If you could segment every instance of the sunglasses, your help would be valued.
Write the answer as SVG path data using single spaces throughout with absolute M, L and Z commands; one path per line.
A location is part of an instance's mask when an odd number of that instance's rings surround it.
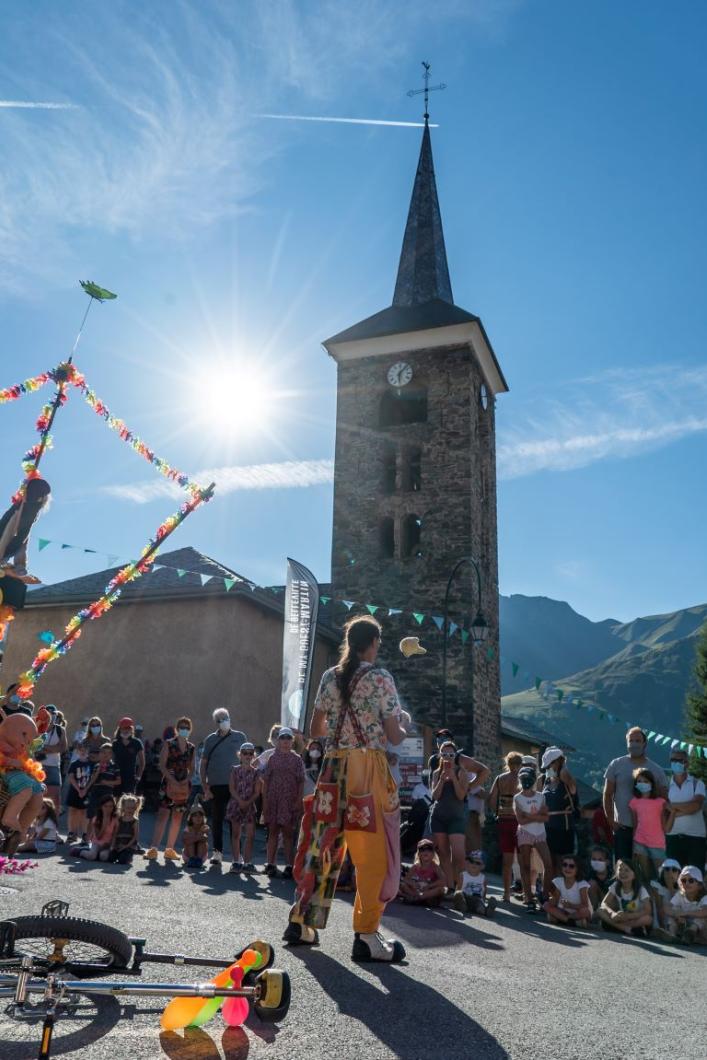
M 562 867 L 565 868 L 577 868 L 576 863 L 572 862 L 564 861 L 562 863 Z
M 472 865 L 483 867 L 484 866 L 484 862 L 479 860 L 473 859 L 467 859 L 467 862 Z
M 685 884 L 697 884 L 700 882 L 699 881 L 691 877 L 682 877 L 682 882 Z
M 671 867 L 667 867 L 662 871 L 666 872 L 679 873 L 680 869 L 679 868 Z
M 442 752 L 440 756 L 444 759 L 452 759 L 456 756 L 454 752 Z
M 241 751 L 240 754 L 245 757 L 249 757 L 253 756 L 254 752 L 252 751 Z

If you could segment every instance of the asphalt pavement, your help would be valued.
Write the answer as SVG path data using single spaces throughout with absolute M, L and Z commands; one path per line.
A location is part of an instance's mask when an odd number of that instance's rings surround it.
M 426 910 L 392 903 L 383 922 L 387 931 L 402 940 L 409 956 L 403 966 L 356 965 L 351 962 L 351 895 L 337 898 L 319 949 L 287 949 L 280 941 L 293 891 L 291 881 L 230 875 L 227 866 L 190 874 L 173 865 L 136 860 L 132 867 L 95 865 L 58 855 L 40 859 L 39 868 L 21 877 L 0 877 L 0 917 L 38 913 L 45 902 L 58 897 L 70 902 L 70 914 L 106 922 L 133 936 L 146 936 L 150 950 L 228 958 L 253 939 L 264 938 L 276 947 L 276 964 L 292 976 L 292 1005 L 288 1017 L 276 1028 L 251 1015 L 245 1029 L 227 1028 L 219 1015 L 201 1030 L 161 1034 L 158 1019 L 164 1003 L 158 999 L 108 998 L 87 1005 L 80 1018 L 59 1020 L 52 1055 L 95 1060 L 172 1057 L 176 1060 L 385 1060 L 396 1057 L 406 1060 L 533 1060 L 558 1057 L 591 1060 L 651 1060 L 673 1055 L 683 1060 L 704 1060 L 707 1056 L 707 951 L 551 926 L 540 917 L 529 917 L 519 904 L 500 906 L 494 919 L 464 918 L 452 909 Z M 18 1024 L 7 1018 L 5 1000 L 0 1000 L 0 1060 L 32 1060 L 38 1053 L 39 1025 Z M 148 964 L 142 978 L 156 981 L 207 980 L 214 972 Z

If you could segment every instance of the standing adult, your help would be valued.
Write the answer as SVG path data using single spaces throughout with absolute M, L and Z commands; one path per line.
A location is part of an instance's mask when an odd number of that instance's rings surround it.
M 188 807 L 191 785 L 195 747 L 189 738 L 192 730 L 192 723 L 189 717 L 182 717 L 177 720 L 175 736 L 163 742 L 159 759 L 159 768 L 162 778 L 159 795 L 160 801 L 155 823 L 151 847 L 145 852 L 145 859 L 156 861 L 166 824 L 169 820 L 167 843 L 164 855 L 165 861 L 176 861 L 180 858 L 175 849 L 184 814 Z
M 46 704 L 45 708 L 50 715 L 51 720 L 46 733 L 44 745 L 39 759 L 46 774 L 45 784 L 47 797 L 52 800 L 58 817 L 61 811 L 61 757 L 66 752 L 68 747 L 65 727 L 57 719 L 58 711 L 55 704 Z
M 229 711 L 223 708 L 219 708 L 213 711 L 212 717 L 216 727 L 215 731 L 208 735 L 204 743 L 204 750 L 200 765 L 200 773 L 203 796 L 211 805 L 211 825 L 213 850 L 210 864 L 220 864 L 223 860 L 223 836 L 227 808 L 230 796 L 229 783 L 232 766 L 237 763 L 240 747 L 247 739 L 245 732 L 232 729 Z
M 98 762 L 100 750 L 107 740 L 107 736 L 103 733 L 102 719 L 98 716 L 94 716 L 89 719 L 87 734 L 85 740 L 87 746 L 89 761 L 95 764 Z
M 674 822 L 666 837 L 666 848 L 667 856 L 678 861 L 681 866 L 692 865 L 704 867 L 707 856 L 707 831 L 703 809 L 705 798 L 705 785 L 703 781 L 687 774 L 689 760 L 687 752 L 676 748 L 671 753 L 670 758 L 671 778 L 668 790 L 668 808 L 675 816 Z
M 549 816 L 545 826 L 547 843 L 553 860 L 553 870 L 556 877 L 561 876 L 562 861 L 567 860 L 571 862 L 572 858 L 566 859 L 566 855 L 574 855 L 576 847 L 575 810 L 574 798 L 577 790 L 576 782 L 566 765 L 566 759 L 559 747 L 548 747 L 543 755 L 541 764 L 544 774 L 543 792 Z
M 667 797 L 667 778 L 661 766 L 649 759 L 646 755 L 647 738 L 645 732 L 638 727 L 632 727 L 626 732 L 627 755 L 612 760 L 606 770 L 603 797 L 603 805 L 606 816 L 614 832 L 614 850 L 617 859 L 631 859 L 633 851 L 633 826 L 629 802 L 634 796 L 634 773 L 637 768 L 648 769 L 654 776 L 656 783 L 656 794 L 662 797 Z
M 127 716 L 120 719 L 114 734 L 113 745 L 113 759 L 120 769 L 121 779 L 118 795 L 125 794 L 134 794 L 145 768 L 145 754 L 142 742 L 135 734 L 135 727 L 133 719 Z
M 346 622 L 339 663 L 323 674 L 317 695 L 310 730 L 312 738 L 326 737 L 326 755 L 314 794 L 304 799 L 305 809 L 294 870 L 297 888 L 284 940 L 292 945 L 317 943 L 317 929 L 326 926 L 339 873 L 348 847 L 356 872 L 356 894 L 353 912 L 354 939 L 352 957 L 356 961 L 400 962 L 406 954 L 401 944 L 381 935 L 380 922 L 387 903 L 395 898 L 400 883 L 399 803 L 398 792 L 386 761 L 387 746 L 400 744 L 407 734 L 400 721 L 409 722 L 409 716 L 402 711 L 393 678 L 386 670 L 375 666 L 382 631 L 378 622 L 370 616 L 360 616 Z
M 466 799 L 469 783 L 467 772 L 459 763 L 457 748 L 453 742 L 447 741 L 439 747 L 439 768 L 432 774 L 431 784 L 433 801 L 430 825 L 434 842 L 449 890 L 453 891 L 460 888 L 461 875 L 464 870 L 466 821 L 467 810 Z
M 274 753 L 270 757 L 262 774 L 263 786 L 263 817 L 268 830 L 266 876 L 275 877 L 279 875 L 276 865 L 279 836 L 282 835 L 286 865 L 282 874 L 286 878 L 292 878 L 295 830 L 301 814 L 305 774 L 302 758 L 293 749 L 294 735 L 290 727 L 282 727 L 278 734 Z
M 519 771 L 523 763 L 523 757 L 520 753 L 512 751 L 505 756 L 506 769 L 494 779 L 487 802 L 490 812 L 495 813 L 496 819 L 497 840 L 502 857 L 503 901 L 510 903 L 513 863 L 517 848 L 517 836 L 518 824 L 513 803 L 514 796 L 519 790 Z

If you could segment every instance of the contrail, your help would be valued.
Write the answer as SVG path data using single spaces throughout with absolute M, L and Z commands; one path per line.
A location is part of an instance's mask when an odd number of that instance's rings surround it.
M 369 119 L 323 116 L 312 116 L 281 114 L 268 114 L 256 114 L 257 118 L 298 121 L 327 122 L 381 126 L 410 127 L 424 127 L 424 123 L 403 121 Z M 437 128 L 437 124 L 430 123 L 430 127 Z
M 43 102 L 8 100 L 0 100 L 0 108 L 11 109 L 32 109 L 59 110 L 78 109 L 76 104 L 68 103 Z

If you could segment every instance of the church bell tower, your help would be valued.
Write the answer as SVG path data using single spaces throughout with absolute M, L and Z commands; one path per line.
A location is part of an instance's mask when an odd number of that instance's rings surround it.
M 416 721 L 437 726 L 445 721 L 470 751 L 492 764 L 500 755 L 500 702 L 495 430 L 495 398 L 509 389 L 480 318 L 454 304 L 436 186 L 427 114 L 391 306 L 328 339 L 324 344 L 338 370 L 332 568 L 332 596 L 359 604 L 351 614 L 373 604 L 384 628 L 380 661 L 394 673 L 402 698 Z M 417 634 L 429 653 L 405 661 L 396 648 L 400 637 Z M 450 574 L 464 556 L 478 563 L 481 593 L 472 563 L 461 564 L 449 594 L 449 627 L 439 629 Z M 475 647 L 468 628 L 480 610 L 488 625 L 488 639 Z M 446 692 L 443 696 L 443 646 L 447 636 Z

